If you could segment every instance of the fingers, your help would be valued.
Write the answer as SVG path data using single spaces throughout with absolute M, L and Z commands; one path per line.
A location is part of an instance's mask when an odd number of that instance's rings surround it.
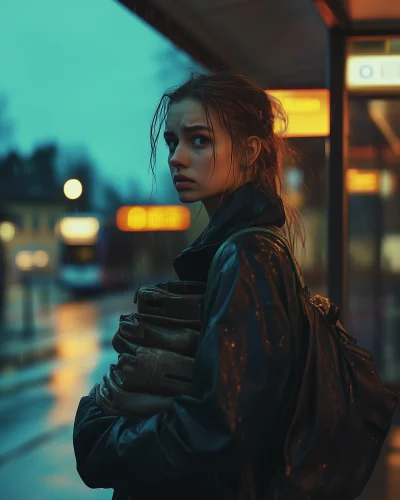
M 174 397 L 183 394 L 189 395 L 193 393 L 193 381 L 194 359 L 187 357 L 168 351 L 157 349 L 138 347 L 135 356 L 127 354 L 121 355 L 119 362 L 119 370 L 111 377 L 120 387 L 129 392 L 141 392 Z M 115 380 L 118 375 L 118 381 Z
M 178 353 L 182 355 L 194 357 L 200 338 L 200 325 L 194 324 L 190 326 L 186 322 L 179 320 L 166 317 L 156 317 L 148 315 L 136 313 L 122 316 L 120 321 L 119 328 L 114 336 L 112 341 L 114 349 L 119 353 L 125 353 L 134 354 L 137 346 L 153 348 L 158 348 Z

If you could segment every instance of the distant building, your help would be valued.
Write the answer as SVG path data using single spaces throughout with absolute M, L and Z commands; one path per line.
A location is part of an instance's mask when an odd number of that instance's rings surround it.
M 16 258 L 19 252 L 24 251 L 36 252 L 40 250 L 45 251 L 49 258 L 48 264 L 41 271 L 53 277 L 57 271 L 58 253 L 58 246 L 55 228 L 58 220 L 65 213 L 67 204 L 62 192 L 62 187 L 55 184 L 55 181 L 40 173 L 30 161 L 22 159 L 16 155 L 10 155 L 0 163 L 0 198 L 3 212 L 7 213 L 16 230 L 15 235 L 12 239 L 4 244 L 5 250 L 4 258 L 7 271 L 7 281 L 11 283 L 17 281 L 19 271 L 16 264 Z

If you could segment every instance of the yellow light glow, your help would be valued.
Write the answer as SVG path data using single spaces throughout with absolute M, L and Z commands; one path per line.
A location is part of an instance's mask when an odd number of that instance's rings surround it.
M 400 55 L 350 55 L 347 59 L 346 75 L 347 87 L 353 90 L 372 90 L 370 89 L 384 90 L 399 89 L 400 85 Z
M 375 170 L 367 170 L 349 169 L 347 172 L 347 189 L 349 193 L 356 194 L 371 194 L 378 193 L 380 188 L 380 178 L 379 171 Z
M 33 253 L 33 263 L 36 267 L 43 268 L 47 266 L 49 262 L 50 258 L 48 253 L 43 250 L 39 250 Z
M 48 387 L 49 391 L 54 397 L 54 403 L 47 415 L 47 422 L 53 425 L 58 425 L 70 422 L 76 412 L 76 407 L 79 401 L 79 394 L 88 393 L 91 388 L 89 375 L 98 364 L 100 352 L 99 335 L 99 321 L 101 308 L 97 302 L 92 303 L 88 302 L 80 304 L 75 302 L 67 304 L 61 304 L 54 310 L 53 335 L 57 352 L 56 357 L 57 361 L 51 374 Z M 76 323 L 77 318 L 83 315 L 85 319 L 85 335 L 77 332 Z
M 14 237 L 16 232 L 15 225 L 10 222 L 6 221 L 1 223 L 0 224 L 0 240 L 7 242 L 11 241 Z
M 383 198 L 387 198 L 397 191 L 398 187 L 396 178 L 394 174 L 387 170 L 371 170 L 349 169 L 347 172 L 347 189 L 349 194 L 380 194 Z
M 64 185 L 64 193 L 67 198 L 73 200 L 78 199 L 81 195 L 83 191 L 83 189 L 82 185 L 80 181 L 76 179 L 71 179 L 67 181 L 66 181 Z
M 391 273 L 400 273 L 400 236 L 396 234 L 388 234 L 383 237 L 382 246 L 382 263 L 384 268 Z M 396 446 L 400 451 L 400 432 L 394 435 L 396 436 Z
M 134 230 L 140 230 L 145 228 L 147 223 L 147 214 L 145 209 L 141 207 L 133 207 L 129 209 L 128 214 L 128 219 L 127 223 L 129 227 L 134 228 L 136 229 Z
M 100 225 L 98 219 L 94 217 L 65 217 L 59 221 L 59 230 L 62 237 L 65 242 L 71 244 L 91 244 L 96 243 Z
M 17 267 L 21 270 L 31 270 L 34 265 L 32 252 L 27 250 L 23 250 L 25 251 L 20 251 L 16 254 L 15 261 Z
M 284 124 L 277 119 L 275 122 L 275 132 L 281 134 L 285 137 L 322 137 L 329 136 L 330 132 L 330 94 L 328 89 L 298 89 L 294 90 L 270 90 L 266 92 L 280 101 L 288 118 L 288 128 L 284 133 Z
M 387 198 L 397 191 L 398 186 L 397 185 L 397 177 L 393 173 L 388 170 L 382 170 L 380 174 L 380 192 L 383 198 Z
M 120 208 L 117 212 L 116 219 L 117 227 L 123 231 L 180 231 L 188 229 L 190 226 L 191 216 L 190 211 L 187 207 L 179 206 L 135 206 L 131 207 L 128 206 Z

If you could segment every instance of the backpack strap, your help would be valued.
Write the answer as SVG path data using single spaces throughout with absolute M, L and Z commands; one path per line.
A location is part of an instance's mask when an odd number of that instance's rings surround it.
M 287 239 L 281 231 L 277 228 L 274 230 L 269 230 L 261 228 L 249 228 L 256 230 L 261 231 L 270 235 L 274 237 L 280 241 L 284 246 L 287 252 L 292 265 L 293 271 L 295 275 L 296 281 L 296 285 L 299 291 L 306 291 L 308 290 L 301 272 L 300 267 L 290 247 L 290 245 Z
M 209 297 L 211 284 L 214 280 L 218 261 L 221 254 L 224 249 L 233 239 L 242 234 L 250 232 L 263 232 L 279 240 L 284 246 L 287 252 L 291 262 L 293 271 L 296 279 L 296 287 L 299 293 L 309 292 L 306 286 L 299 266 L 296 259 L 291 251 L 289 243 L 284 235 L 278 229 L 272 230 L 256 227 L 250 227 L 252 228 L 247 228 L 234 233 L 227 238 L 224 243 L 220 246 L 211 263 L 208 274 L 206 292 L 206 297 Z

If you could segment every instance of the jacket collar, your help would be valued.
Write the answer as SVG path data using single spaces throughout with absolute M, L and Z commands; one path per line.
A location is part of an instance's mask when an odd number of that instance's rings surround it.
M 249 182 L 230 193 L 211 218 L 209 224 L 196 240 L 173 261 L 174 268 L 180 280 L 199 281 L 206 281 L 209 267 L 213 258 L 219 247 L 232 233 L 250 227 L 264 227 L 271 226 L 282 227 L 285 222 L 285 214 L 282 199 L 278 196 L 270 197 L 255 188 L 253 183 Z

